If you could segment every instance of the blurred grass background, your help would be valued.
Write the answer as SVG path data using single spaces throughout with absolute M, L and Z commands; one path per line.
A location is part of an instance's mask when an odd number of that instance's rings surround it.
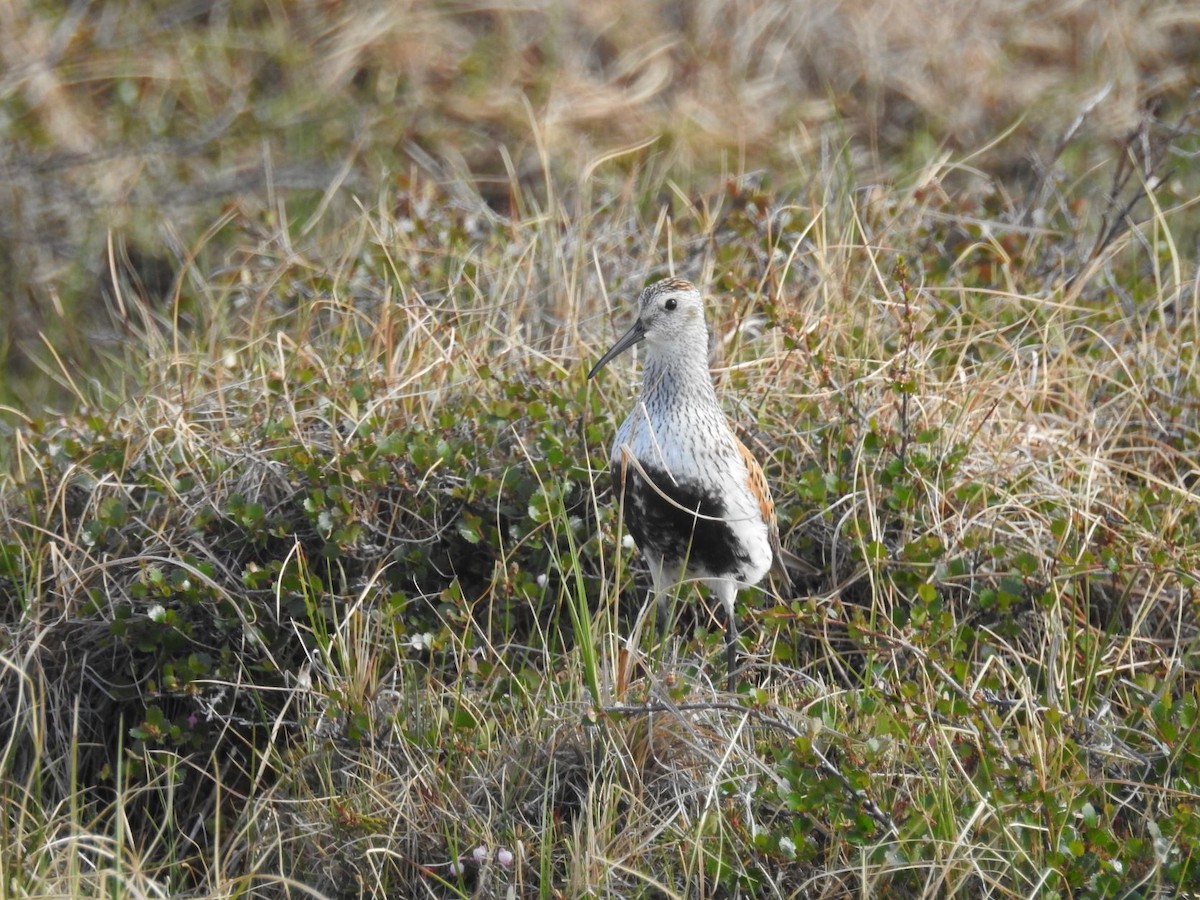
M 1081 176 L 1140 126 L 1150 110 L 1181 103 L 1195 84 L 1200 42 L 1196 6 L 1186 2 L 860 0 L 831 4 L 769 2 L 537 2 L 512 6 L 449 2 L 361 3 L 180 2 L 2 4 L 2 79 L 0 85 L 0 277 L 6 301 L 0 309 L 0 401 L 33 409 L 70 403 L 69 379 L 114 379 L 130 327 L 114 278 L 162 310 L 204 294 L 188 280 L 209 278 L 245 251 L 246 228 L 269 233 L 290 222 L 301 253 L 337 254 L 331 239 L 383 190 L 418 169 L 451 188 L 466 206 L 480 200 L 499 215 L 524 215 L 554 192 L 586 204 L 591 180 L 637 163 L 651 165 L 665 191 L 710 186 L 731 175 L 762 171 L 781 189 L 811 174 L 811 160 L 847 152 L 862 184 L 911 175 L 934 158 L 959 156 L 1018 196 L 1038 188 L 1071 124 L 1087 109 L 1082 138 L 1070 143 L 1069 177 Z

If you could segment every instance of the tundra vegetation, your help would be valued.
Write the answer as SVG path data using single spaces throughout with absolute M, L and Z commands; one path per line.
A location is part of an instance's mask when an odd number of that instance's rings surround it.
M 2 5 L 0 254 L 0 897 L 1153 897 L 1200 891 L 1200 776 L 1198 255 L 1200 11 L 1185 0 L 788 3 L 784 0 L 364 4 L 165 1 Z M 720 616 L 703 601 L 684 603 L 674 637 L 625 644 L 649 587 L 641 561 L 625 544 L 606 473 L 609 442 L 637 384 L 628 360 L 588 384 L 586 369 L 628 322 L 638 289 L 666 273 L 691 278 L 707 291 L 718 392 L 772 481 L 785 546 L 807 564 L 791 593 L 742 592 L 742 683 L 724 691 Z

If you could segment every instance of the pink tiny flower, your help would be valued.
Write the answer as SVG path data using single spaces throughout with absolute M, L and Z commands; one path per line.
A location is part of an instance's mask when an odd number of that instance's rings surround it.
M 496 856 L 497 862 L 503 867 L 507 868 L 512 865 L 514 857 L 512 852 L 506 848 L 502 847 L 498 849 Z
M 473 850 L 471 855 L 475 863 L 481 865 L 488 860 L 489 852 L 487 847 L 483 845 L 480 845 Z

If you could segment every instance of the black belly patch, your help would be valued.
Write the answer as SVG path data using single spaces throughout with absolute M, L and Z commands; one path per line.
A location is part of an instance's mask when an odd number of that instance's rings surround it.
M 674 480 L 666 473 L 643 465 L 642 469 L 655 485 L 651 487 L 632 464 L 625 470 L 624 521 L 640 550 L 656 555 L 670 563 L 686 561 L 692 574 L 740 578 L 750 559 L 728 524 L 723 519 L 728 515 L 723 499 L 692 482 Z M 621 494 L 622 468 L 615 465 L 612 470 L 615 490 Z

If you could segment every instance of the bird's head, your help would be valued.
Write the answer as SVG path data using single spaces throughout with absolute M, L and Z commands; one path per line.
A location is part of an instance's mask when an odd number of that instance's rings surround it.
M 647 286 L 638 297 L 638 317 L 631 327 L 600 359 L 588 374 L 589 379 L 614 358 L 631 347 L 644 341 L 650 354 L 660 358 L 697 356 L 706 362 L 708 353 L 708 335 L 702 298 L 695 285 L 683 279 L 669 278 Z

